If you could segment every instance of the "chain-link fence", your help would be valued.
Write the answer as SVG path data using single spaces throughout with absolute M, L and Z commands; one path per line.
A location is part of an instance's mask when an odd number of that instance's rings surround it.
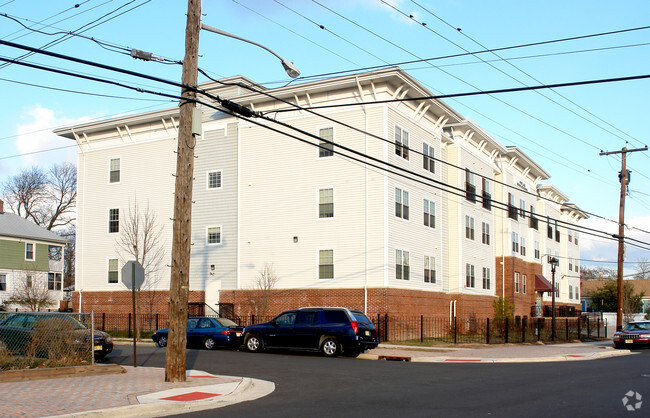
M 92 314 L 66 313 L 38 313 L 24 312 L 8 313 L 0 313 L 0 370 L 23 369 L 41 367 L 59 367 L 85 365 L 94 364 L 94 349 L 92 323 Z

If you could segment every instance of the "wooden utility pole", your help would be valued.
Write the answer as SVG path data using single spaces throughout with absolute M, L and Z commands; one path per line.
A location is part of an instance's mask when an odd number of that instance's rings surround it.
M 180 109 L 174 206 L 172 257 L 169 314 L 169 334 L 166 358 L 165 382 L 186 382 L 186 332 L 188 312 L 190 256 L 191 240 L 191 222 L 194 156 L 195 139 L 192 130 L 192 120 L 195 104 L 196 92 L 183 89 Z M 182 85 L 194 87 L 197 85 L 198 71 L 198 51 L 201 14 L 201 0 L 188 0 L 188 7 L 186 29 L 185 52 L 182 75 Z
M 626 192 L 629 181 L 629 173 L 626 168 L 626 154 L 630 152 L 643 151 L 648 150 L 647 146 L 643 148 L 629 150 L 624 146 L 621 151 L 601 152 L 600 155 L 621 154 L 621 172 L 619 176 L 621 184 L 620 191 L 619 222 L 619 227 L 618 234 L 615 236 L 618 240 L 617 284 L 617 311 L 616 330 L 621 332 L 623 320 L 623 300 L 624 296 L 623 275 L 624 247 L 624 222 L 625 200 Z

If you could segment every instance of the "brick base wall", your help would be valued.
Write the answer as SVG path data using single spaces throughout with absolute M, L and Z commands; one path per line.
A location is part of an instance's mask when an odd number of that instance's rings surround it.
M 88 291 L 86 292 L 74 292 L 72 298 L 72 307 L 74 312 L 116 313 L 125 314 L 132 312 L 132 291 Z M 136 303 L 142 314 L 168 314 L 169 299 L 169 291 L 143 291 L 141 292 L 136 292 Z M 189 291 L 189 303 L 205 303 L 205 293 L 202 291 Z
M 420 315 L 448 317 L 450 312 L 450 301 L 456 301 L 456 316 L 468 316 L 473 314 L 479 317 L 490 317 L 494 314 L 492 305 L 495 298 L 490 296 L 483 296 L 456 294 L 389 288 L 370 288 L 367 295 L 367 314 L 372 317 L 378 314 L 385 314 L 409 316 Z M 233 304 L 237 316 L 273 316 L 285 310 L 308 306 L 341 306 L 355 309 L 364 310 L 364 289 L 275 289 L 266 294 L 255 290 L 220 290 L 220 302 Z

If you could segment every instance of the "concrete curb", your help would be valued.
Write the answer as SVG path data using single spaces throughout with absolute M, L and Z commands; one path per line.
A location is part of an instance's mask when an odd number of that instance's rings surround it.
M 417 357 L 362 354 L 356 358 L 370 360 L 404 361 L 426 363 L 465 363 L 526 363 L 549 362 L 594 360 L 636 354 L 628 350 L 609 350 L 596 353 L 557 355 L 553 356 L 543 357 L 513 358 L 476 358 L 446 357 L 442 356 L 432 357 Z
M 251 401 L 263 397 L 271 393 L 275 390 L 275 384 L 267 381 L 243 377 L 237 388 L 230 393 L 217 398 L 212 398 L 203 400 L 174 403 L 161 402 L 153 403 L 131 405 L 100 410 L 88 411 L 56 416 L 60 417 L 113 417 L 117 416 L 122 417 L 158 417 L 206 410 L 219 408 L 242 402 Z M 185 388 L 189 391 L 201 391 L 202 385 L 189 388 Z

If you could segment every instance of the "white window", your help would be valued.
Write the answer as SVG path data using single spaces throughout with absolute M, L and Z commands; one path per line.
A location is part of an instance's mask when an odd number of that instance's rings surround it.
M 526 275 L 522 275 L 522 293 L 525 294 L 526 294 L 527 290 L 527 277 Z
M 31 275 L 27 275 L 26 278 L 26 287 L 28 288 L 32 288 L 34 283 L 33 282 L 33 276 Z
M 568 259 L 569 271 L 573 271 L 573 258 L 570 258 Z
M 119 209 L 115 208 L 116 209 L 109 209 L 109 219 L 108 232 L 111 233 L 119 233 Z
M 34 261 L 35 259 L 35 249 L 36 247 L 34 243 L 25 243 L 25 260 L 28 261 Z
M 108 283 L 113 284 L 114 284 L 118 283 L 119 267 L 118 263 L 118 259 L 109 259 L 108 262 Z
M 519 237 L 518 233 L 514 232 L 512 232 L 512 252 L 514 253 L 518 253 L 519 251 Z
M 5 274 L 0 274 L 0 291 L 7 291 L 7 287 L 6 276 Z
M 407 220 L 409 219 L 409 195 L 408 191 L 403 190 L 399 188 L 395 188 L 395 216 Z
M 515 290 L 514 291 L 515 293 L 519 293 L 520 287 L 520 282 L 519 284 L 520 277 L 518 272 L 515 272 L 514 275 L 514 286 Z
M 109 183 L 119 183 L 120 181 L 120 158 L 112 158 L 114 159 L 110 159 L 109 168 Z
M 491 210 L 491 201 L 490 184 L 487 178 L 482 178 L 482 205 L 484 209 Z
M 330 218 L 334 217 L 334 207 L 333 188 L 328 188 L 326 189 L 319 189 L 319 218 Z
M 221 236 L 222 232 L 221 230 L 221 226 L 212 226 L 207 228 L 207 232 L 206 239 L 207 245 L 218 245 L 222 243 Z
M 482 243 L 488 245 L 490 245 L 490 226 L 487 222 L 482 222 Z
M 48 272 L 48 290 L 61 290 L 62 286 L 62 278 L 61 273 L 54 273 L 50 272 L 49 274 Z
M 396 259 L 395 263 L 396 267 L 396 279 L 401 280 L 409 280 L 410 276 L 409 252 L 404 250 L 396 249 Z
M 222 187 L 222 172 L 223 171 L 220 170 L 216 171 L 212 171 L 207 173 L 207 189 L 217 189 Z
M 524 258 L 526 255 L 526 244 L 525 237 L 522 236 L 520 239 L 520 253 Z
M 435 257 L 425 256 L 424 259 L 424 279 L 425 283 L 436 283 Z
M 423 143 L 423 168 L 431 173 L 435 173 L 435 151 L 434 147 L 426 143 Z
M 423 207 L 424 217 L 424 225 L 431 228 L 435 228 L 435 202 L 431 201 L 427 199 L 424 199 Z
M 522 199 L 520 199 L 520 215 L 524 220 L 526 217 L 526 204 L 524 200 Z
M 578 231 L 574 231 L 574 244 L 577 245 L 578 245 Z
M 571 285 L 569 285 L 569 299 L 573 299 L 573 286 Z
M 568 229 L 568 241 L 571 242 L 573 241 L 573 231 L 570 229 Z
M 319 141 L 319 158 L 330 157 L 334 155 L 334 147 L 333 140 L 334 142 L 333 131 L 333 127 L 326 128 L 321 128 L 319 131 L 319 137 L 324 140 Z
M 540 245 L 539 241 L 534 241 L 534 255 L 535 259 L 540 259 Z
M 404 130 L 396 125 L 395 128 L 395 154 L 407 160 L 409 159 L 409 135 L 408 131 Z
M 475 266 L 471 264 L 466 264 L 466 287 L 470 288 L 474 288 L 475 286 Z
M 334 279 L 334 259 L 333 255 L 334 251 L 330 249 L 326 250 L 319 250 L 319 279 Z
M 485 267 L 483 269 L 483 289 L 489 290 L 491 286 L 491 278 L 490 269 Z
M 474 240 L 474 234 L 475 230 L 474 225 L 474 218 L 470 216 L 466 215 L 466 238 L 469 239 Z

